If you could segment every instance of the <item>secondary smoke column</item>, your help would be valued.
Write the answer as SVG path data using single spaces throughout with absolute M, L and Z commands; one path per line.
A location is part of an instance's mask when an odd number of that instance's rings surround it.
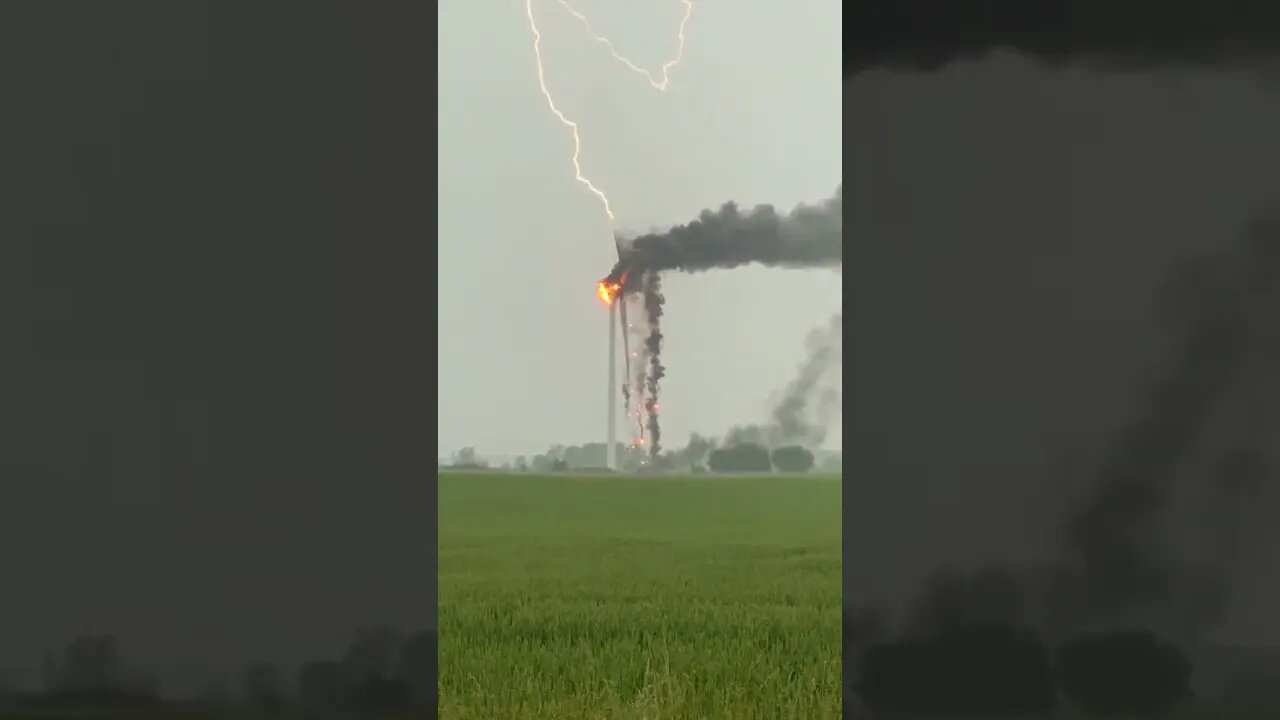
M 1051 66 L 1078 65 L 1120 70 L 1173 66 L 1205 67 L 1255 67 L 1280 58 L 1280 34 L 1275 31 L 1274 4 L 1268 0 L 1200 0 L 1182 3 L 1142 0 L 1111 2 L 1104 0 L 894 0 L 860 0 L 844 4 L 844 76 L 849 77 L 874 68 L 933 71 L 953 62 L 979 58 L 995 50 L 1013 50 Z
M 730 447 L 745 443 L 758 443 L 770 448 L 793 444 L 814 448 L 824 442 L 831 420 L 840 409 L 841 393 L 833 381 L 838 380 L 842 362 L 843 314 L 837 312 L 831 319 L 808 334 L 805 341 L 806 354 L 795 376 L 786 386 L 781 399 L 771 412 L 767 423 L 735 426 L 724 437 L 723 446 Z M 705 440 L 695 435 L 684 452 L 686 456 L 700 457 L 692 446 Z
M 832 369 L 841 367 L 843 343 L 843 314 L 838 312 L 823 326 L 810 333 L 806 340 L 806 356 L 795 377 L 787 386 L 782 399 L 772 413 L 778 444 L 800 443 L 811 446 L 819 444 L 824 440 L 831 412 L 839 407 L 839 392 L 822 384 Z
M 842 190 L 838 187 L 833 197 L 816 205 L 801 205 L 788 214 L 781 214 L 772 205 L 760 205 L 744 213 L 735 203 L 727 202 L 718 210 L 704 210 L 697 219 L 664 232 L 643 235 L 630 240 L 626 251 L 606 278 L 606 282 L 621 284 L 628 291 L 627 272 L 675 270 L 691 272 L 735 267 L 753 263 L 767 266 L 803 268 L 840 266 L 842 262 Z

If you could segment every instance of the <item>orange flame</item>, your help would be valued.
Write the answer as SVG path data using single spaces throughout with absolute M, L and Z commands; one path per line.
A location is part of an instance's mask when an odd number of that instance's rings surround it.
M 607 305 L 612 305 L 617 295 L 621 290 L 621 283 L 609 282 L 605 280 L 600 280 L 597 285 L 597 293 L 601 300 Z

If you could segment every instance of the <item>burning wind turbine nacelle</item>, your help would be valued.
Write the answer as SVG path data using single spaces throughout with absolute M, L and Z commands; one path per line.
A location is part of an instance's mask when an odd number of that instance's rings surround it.
M 620 292 L 622 288 L 620 283 L 612 282 L 607 279 L 602 279 L 597 284 L 597 294 L 606 306 L 612 305 Z
M 606 306 L 612 305 L 624 289 L 626 282 L 628 273 L 624 271 L 616 276 L 613 274 L 598 281 L 597 286 L 597 295 L 603 301 Z

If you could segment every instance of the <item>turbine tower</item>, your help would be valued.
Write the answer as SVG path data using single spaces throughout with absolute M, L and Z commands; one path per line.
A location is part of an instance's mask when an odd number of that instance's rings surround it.
M 617 395 L 619 390 L 616 381 L 616 344 L 618 325 L 615 321 L 619 313 L 618 306 L 622 303 L 623 299 L 620 293 L 609 306 L 608 316 L 609 328 L 608 367 L 607 422 L 607 429 L 605 461 L 607 469 L 617 470 L 616 444 L 617 408 Z
M 622 331 L 625 374 L 624 382 L 630 383 L 630 358 L 627 337 L 625 299 L 624 293 L 619 290 L 610 304 L 609 311 L 608 389 L 606 404 L 607 413 L 605 465 L 611 470 L 618 470 L 616 433 L 617 429 L 617 398 L 622 388 L 616 381 L 617 359 L 617 336 L 620 326 Z M 615 247 L 620 261 L 623 255 L 621 239 L 615 234 Z

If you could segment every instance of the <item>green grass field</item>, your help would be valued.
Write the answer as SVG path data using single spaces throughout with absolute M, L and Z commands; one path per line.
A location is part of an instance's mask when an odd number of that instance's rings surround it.
M 738 720 L 771 719 L 822 720 L 840 717 L 841 484 L 836 477 L 600 477 L 441 472 L 439 488 L 440 717 L 445 720 Z

